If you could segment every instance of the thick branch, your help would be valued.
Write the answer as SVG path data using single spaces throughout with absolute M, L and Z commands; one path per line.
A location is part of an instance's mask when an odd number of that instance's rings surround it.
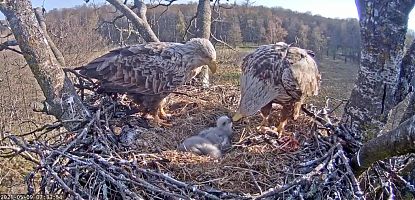
M 150 42 L 159 42 L 159 40 L 152 30 L 150 26 L 146 20 L 139 17 L 129 8 L 120 1 L 118 0 L 108 0 L 106 1 L 113 5 L 116 9 L 125 15 L 134 25 L 138 30 L 142 36 L 145 41 Z M 144 9 L 145 5 L 142 1 L 138 1 L 136 0 L 135 3 L 137 7 L 137 3 L 142 7 L 138 7 L 140 11 L 140 16 L 145 16 L 145 12 L 143 15 L 143 13 L 147 9 Z
M 357 133 L 366 133 L 369 138 L 373 137 L 377 133 L 383 128 L 387 121 L 390 112 L 397 104 L 394 95 L 399 82 L 400 69 L 400 65 L 404 48 L 404 42 L 407 29 L 409 14 L 415 4 L 415 0 L 395 1 L 392 3 L 386 0 L 377 1 L 371 0 L 355 0 L 358 8 L 362 40 L 361 61 L 358 79 L 351 95 L 349 103 L 345 106 L 345 113 L 343 117 L 343 122 L 350 124 L 353 131 Z
M 393 156 L 397 156 L 415 152 L 415 116 L 414 116 L 403 123 L 397 128 L 391 131 L 373 139 L 368 142 L 364 144 L 352 160 L 351 165 L 354 171 L 355 175 L 359 175 L 371 166 L 374 162 L 382 160 Z
M 48 44 L 56 58 L 61 65 L 62 66 L 66 66 L 64 57 L 53 41 L 50 37 L 48 33 L 45 21 L 42 10 L 41 8 L 35 8 L 34 10 L 36 17 L 37 20 L 41 28 L 42 28 L 44 37 L 47 39 Z
M 36 18 L 29 0 L 10 1 L 6 0 L 0 3 L 0 10 L 6 17 L 10 25 L 11 29 L 22 52 L 30 68 L 41 88 L 46 99 L 45 104 L 47 113 L 53 115 L 61 121 L 68 121 L 62 124 L 69 130 L 73 130 L 79 127 L 81 123 L 72 121 L 75 119 L 83 119 L 89 116 L 89 112 L 84 106 L 76 92 L 72 82 L 66 77 L 64 72 L 52 52 L 50 47 Z

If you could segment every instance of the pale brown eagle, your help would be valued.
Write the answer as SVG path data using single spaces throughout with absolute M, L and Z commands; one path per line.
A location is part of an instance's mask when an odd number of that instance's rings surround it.
M 135 103 L 141 107 L 144 114 L 149 114 L 153 115 L 155 122 L 159 124 L 163 124 L 159 118 L 166 118 L 166 114 L 163 108 L 163 99 L 180 86 L 191 79 L 194 75 L 194 70 L 204 65 L 208 65 L 213 74 L 216 70 L 216 52 L 214 47 L 208 39 L 195 38 L 185 43 L 154 42 L 130 46 L 113 50 L 106 54 L 97 58 L 86 65 L 78 68 L 82 75 L 98 80 L 99 87 L 99 91 L 107 93 L 124 93 L 131 97 Z
M 243 117 L 254 115 L 259 109 L 263 117 L 262 126 L 268 126 L 268 117 L 272 108 L 272 103 L 276 103 L 283 106 L 281 116 L 277 130 L 280 134 L 284 131 L 284 127 L 289 117 L 297 119 L 302 104 L 307 96 L 317 95 L 320 84 L 320 74 L 316 62 L 314 61 L 312 52 L 307 50 L 296 47 L 291 47 L 285 43 L 281 42 L 276 44 L 264 45 L 258 48 L 243 59 L 241 80 L 241 95 L 238 112 L 233 116 L 233 120 L 237 121 Z

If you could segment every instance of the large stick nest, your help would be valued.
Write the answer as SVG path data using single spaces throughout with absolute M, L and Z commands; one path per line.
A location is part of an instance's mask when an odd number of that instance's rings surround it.
M 191 153 L 177 151 L 177 146 L 186 138 L 214 124 L 218 116 L 229 115 L 235 110 L 239 96 L 238 87 L 231 85 L 217 85 L 207 90 L 188 85 L 177 91 L 188 95 L 171 94 L 167 102 L 167 109 L 172 115 L 171 119 L 172 127 L 154 127 L 145 119 L 139 115 L 128 115 L 131 103 L 122 96 L 112 97 L 94 93 L 85 95 L 85 103 L 94 113 L 93 118 L 86 120 L 84 128 L 72 132 L 58 131 L 59 123 L 44 127 L 34 132 L 30 139 L 26 137 L 10 136 L 6 139 L 16 147 L 9 152 L 9 156 L 18 154 L 35 163 L 36 167 L 26 178 L 29 194 L 59 194 L 79 199 L 269 199 L 359 199 L 364 197 L 359 185 L 350 168 L 347 149 L 357 148 L 355 142 L 346 130 L 328 123 L 322 124 L 317 122 L 318 116 L 319 111 L 306 109 L 308 116 L 303 114 L 298 120 L 289 122 L 286 128 L 287 132 L 284 136 L 269 130 L 258 131 L 256 127 L 261 119 L 259 116 L 250 117 L 234 125 L 233 147 L 220 159 L 216 160 L 206 156 L 198 156 Z M 278 107 L 271 116 L 278 120 Z

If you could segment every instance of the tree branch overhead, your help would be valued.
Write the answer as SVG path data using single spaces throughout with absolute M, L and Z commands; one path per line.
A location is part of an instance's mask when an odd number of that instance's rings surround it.
M 140 0 L 135 0 L 135 5 L 139 10 L 140 16 L 143 18 L 141 18 L 134 13 L 131 9 L 120 1 L 118 0 L 108 0 L 106 1 L 112 4 L 115 8 L 121 12 L 131 21 L 141 34 L 144 40 L 148 42 L 159 42 L 159 40 L 155 34 L 154 33 L 149 24 L 147 23 L 146 18 L 143 19 L 145 16 L 146 7 L 144 3 Z

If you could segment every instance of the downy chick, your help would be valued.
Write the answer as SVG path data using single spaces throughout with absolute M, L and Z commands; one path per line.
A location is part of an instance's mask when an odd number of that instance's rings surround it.
M 232 123 L 231 119 L 226 116 L 221 116 L 217 121 L 217 126 L 206 129 L 200 132 L 199 134 L 186 139 L 179 147 L 179 150 L 184 151 L 188 151 L 193 152 L 199 155 L 208 155 L 214 158 L 218 158 L 222 156 L 222 153 L 226 150 L 231 147 Z
M 211 142 L 216 146 L 222 151 L 223 151 L 231 147 L 232 126 L 232 121 L 229 117 L 225 116 L 221 116 L 223 117 L 218 118 L 217 122 L 216 127 L 212 127 L 204 130 L 199 133 L 199 136 L 205 138 Z

